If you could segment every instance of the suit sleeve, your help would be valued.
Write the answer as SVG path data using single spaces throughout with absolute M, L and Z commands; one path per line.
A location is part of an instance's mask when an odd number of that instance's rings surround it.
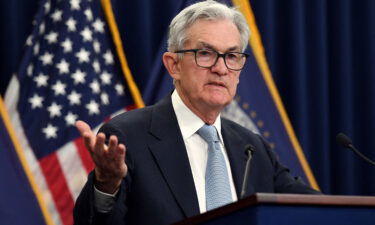
M 77 199 L 74 209 L 73 216 L 75 225 L 97 225 L 116 224 L 120 225 L 125 224 L 126 206 L 124 203 L 125 201 L 125 182 L 122 182 L 122 184 L 116 198 L 116 203 L 111 211 L 107 213 L 100 213 L 95 210 L 94 203 L 94 176 L 95 178 L 94 171 L 89 174 L 88 180 Z
M 274 172 L 274 188 L 276 193 L 283 193 L 306 194 L 321 194 L 321 193 L 313 189 L 309 186 L 303 182 L 303 180 L 299 177 L 293 177 L 289 171 L 289 169 L 281 164 L 277 158 L 276 154 L 273 151 L 267 142 L 266 142 L 262 139 L 263 144 L 269 156 L 273 166 Z

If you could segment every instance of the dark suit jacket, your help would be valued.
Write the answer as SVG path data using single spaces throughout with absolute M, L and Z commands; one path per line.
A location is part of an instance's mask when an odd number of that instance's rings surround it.
M 110 213 L 102 214 L 95 212 L 93 191 L 94 173 L 89 174 L 89 179 L 77 200 L 74 211 L 74 218 L 75 224 L 157 224 L 169 224 L 200 213 L 195 187 L 185 146 L 171 102 L 171 98 L 169 95 L 156 105 L 124 113 L 114 118 L 99 130 L 107 134 L 114 134 L 127 146 L 126 161 L 128 168 L 128 174 L 123 181 L 117 197 L 116 205 Z M 244 152 L 245 145 L 252 144 L 256 150 L 253 156 L 251 167 L 250 183 L 247 191 L 248 195 L 258 192 L 301 193 L 318 193 L 298 180 L 292 177 L 287 169 L 280 164 L 264 140 L 259 136 L 231 121 L 222 118 L 222 133 L 231 167 L 237 195 L 239 197 L 245 168 L 246 156 Z

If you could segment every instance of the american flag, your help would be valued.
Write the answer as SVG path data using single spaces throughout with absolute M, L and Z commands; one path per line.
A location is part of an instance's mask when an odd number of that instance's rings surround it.
M 12 123 L 16 130 L 18 138 L 42 195 L 55 224 L 72 224 L 72 210 L 74 202 L 87 179 L 87 175 L 93 168 L 93 164 L 74 125 L 77 119 L 86 121 L 94 128 L 98 127 L 102 122 L 116 114 L 133 107 L 133 101 L 124 80 L 115 54 L 111 36 L 107 26 L 99 0 L 43 0 L 34 21 L 33 33 L 27 38 L 24 55 L 17 73 L 13 75 L 5 96 L 5 102 L 11 116 Z

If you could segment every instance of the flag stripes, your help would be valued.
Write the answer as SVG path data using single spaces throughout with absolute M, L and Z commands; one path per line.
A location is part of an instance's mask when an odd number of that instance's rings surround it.
M 74 201 L 71 193 L 68 187 L 67 180 L 66 180 L 60 164 L 58 159 L 56 153 L 53 153 L 39 160 L 40 165 L 48 186 L 53 198 L 53 200 L 58 211 L 61 219 L 64 225 L 68 225 L 73 223 L 71 211 L 74 205 Z

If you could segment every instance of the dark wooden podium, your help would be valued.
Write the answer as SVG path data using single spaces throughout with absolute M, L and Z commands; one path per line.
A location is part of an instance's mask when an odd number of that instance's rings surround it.
M 366 225 L 368 224 L 375 225 L 375 197 L 359 196 L 344 196 L 322 195 L 279 194 L 274 194 L 258 193 L 249 197 L 223 207 L 185 220 L 176 224 L 181 225 L 203 224 L 208 225 L 225 225 L 229 224 L 238 225 L 280 225 L 285 224 L 292 225 L 296 224 L 303 225 L 322 225 L 326 224 L 353 225 Z

